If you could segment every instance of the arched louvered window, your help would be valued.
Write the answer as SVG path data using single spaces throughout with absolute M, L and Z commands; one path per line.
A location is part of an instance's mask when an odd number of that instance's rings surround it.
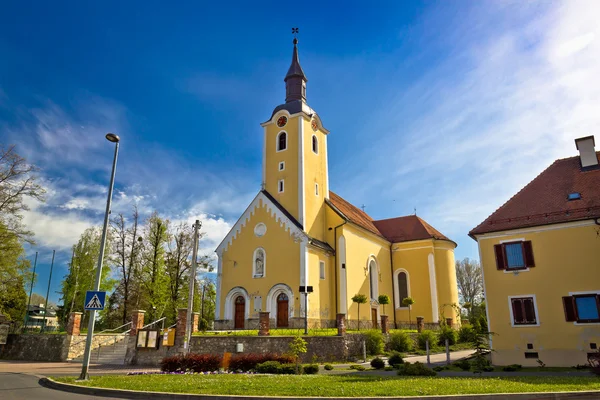
M 277 151 L 279 151 L 286 150 L 287 146 L 287 136 L 286 132 L 280 132 L 277 139 Z
M 312 149 L 315 154 L 318 154 L 318 140 L 315 134 L 314 136 L 313 134 L 312 139 Z
M 402 301 L 407 297 L 409 297 L 408 292 L 408 283 L 407 274 L 404 272 L 400 272 L 398 275 L 398 282 L 399 302 L 402 307 Z

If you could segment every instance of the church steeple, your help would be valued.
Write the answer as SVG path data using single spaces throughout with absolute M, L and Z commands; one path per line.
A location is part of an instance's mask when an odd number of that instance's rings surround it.
M 306 102 L 306 85 L 307 79 L 300 65 L 299 61 L 297 45 L 298 41 L 295 37 L 293 41 L 294 46 L 293 51 L 292 62 L 284 80 L 286 84 L 286 103 L 299 100 Z

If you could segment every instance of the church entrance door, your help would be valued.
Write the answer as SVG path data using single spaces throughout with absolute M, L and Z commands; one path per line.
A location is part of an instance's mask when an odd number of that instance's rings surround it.
M 289 327 L 288 316 L 288 309 L 289 311 L 288 305 L 289 301 L 288 296 L 284 293 L 280 293 L 277 298 L 277 327 Z
M 372 325 L 373 329 L 377 329 L 378 325 L 377 314 L 377 310 L 376 308 L 372 308 Z
M 235 308 L 234 325 L 234 329 L 244 329 L 245 311 L 245 300 L 243 296 L 238 296 L 235 300 Z

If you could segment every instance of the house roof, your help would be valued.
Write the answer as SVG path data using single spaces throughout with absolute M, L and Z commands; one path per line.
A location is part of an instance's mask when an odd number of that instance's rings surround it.
M 345 200 L 335 193 L 330 191 L 329 204 L 340 213 L 343 218 L 393 243 L 427 239 L 432 239 L 452 241 L 418 216 L 414 215 L 405 216 L 381 220 L 374 220 L 366 213 Z
M 468 234 L 473 238 L 479 234 L 529 227 L 575 221 L 596 218 L 600 218 L 600 166 L 581 168 L 580 159 L 576 156 L 557 160 L 487 218 Z M 572 193 L 579 193 L 582 197 L 577 200 L 569 200 L 568 196 Z M 595 152 L 598 158 L 600 152 Z

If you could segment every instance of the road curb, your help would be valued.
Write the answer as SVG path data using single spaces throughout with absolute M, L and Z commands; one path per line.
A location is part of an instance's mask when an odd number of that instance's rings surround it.
M 236 400 L 275 399 L 298 400 L 310 399 L 329 400 L 348 400 L 348 397 L 289 397 L 279 396 L 275 397 L 265 396 L 212 395 L 167 393 L 161 392 L 145 392 L 117 389 L 111 389 L 92 387 L 86 387 L 58 382 L 48 377 L 41 377 L 40 384 L 47 388 L 78 394 L 129 399 L 160 400 Z M 600 391 L 586 391 L 584 392 L 557 392 L 523 393 L 478 394 L 468 395 L 414 396 L 384 397 L 360 397 L 364 400 L 399 399 L 457 400 L 461 399 L 470 400 L 484 400 L 499 399 L 522 400 L 534 399 L 555 400 L 571 399 L 584 400 L 592 400 L 600 398 Z

